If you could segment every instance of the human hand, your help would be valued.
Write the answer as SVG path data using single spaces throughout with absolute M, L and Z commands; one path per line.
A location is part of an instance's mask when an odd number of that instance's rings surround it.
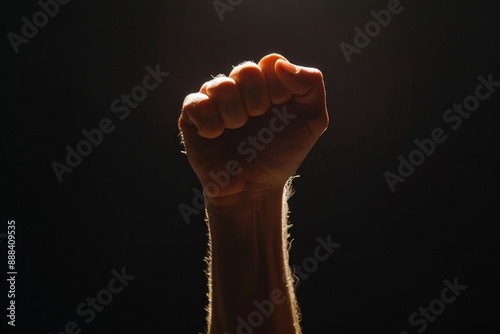
M 203 84 L 199 92 L 190 94 L 185 98 L 178 123 L 189 162 L 200 180 L 205 191 L 205 197 L 211 199 L 269 190 L 282 190 L 288 178 L 294 174 L 316 141 L 327 128 L 329 121 L 326 104 L 324 83 L 322 73 L 317 69 L 292 65 L 282 55 L 270 54 L 261 59 L 258 64 L 247 62 L 235 67 L 228 77 L 217 77 Z

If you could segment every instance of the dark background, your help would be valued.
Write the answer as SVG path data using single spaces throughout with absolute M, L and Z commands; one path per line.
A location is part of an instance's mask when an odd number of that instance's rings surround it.
M 58 14 L 15 54 L 6 36 L 10 31 L 20 35 L 23 15 L 30 19 L 41 8 L 33 1 L 5 1 L 2 11 L 3 56 L 2 67 L 2 203 L 0 233 L 7 232 L 7 219 L 17 221 L 17 317 L 15 333 L 60 333 L 68 321 L 77 321 L 84 333 L 204 333 L 206 296 L 205 257 L 207 230 L 201 213 L 186 224 L 177 207 L 181 203 L 190 204 L 198 182 L 181 150 L 176 123 L 183 98 L 214 75 L 230 72 L 232 66 L 276 51 L 297 64 L 319 68 L 324 73 L 331 125 L 300 168 L 294 184 L 296 193 L 290 201 L 293 243 L 290 262 L 298 265 L 313 252 L 319 236 L 343 245 L 298 288 L 304 333 L 418 333 L 408 323 L 408 316 L 440 295 L 445 279 L 469 286 L 424 332 L 428 333 L 500 333 L 498 221 L 497 215 L 498 159 L 497 143 L 499 92 L 493 93 L 455 132 L 441 120 L 444 111 L 473 93 L 480 75 L 500 81 L 496 1 L 403 1 L 404 10 L 348 64 L 338 46 L 342 42 L 353 44 L 355 26 L 363 27 L 371 19 L 370 10 L 386 9 L 387 1 L 281 1 L 245 0 L 220 20 L 210 1 L 75 1 L 60 6 Z M 414 140 L 427 138 L 436 126 L 444 129 L 449 138 L 392 194 L 382 174 L 387 171 L 397 172 L 398 154 L 407 157 L 415 147 Z M 117 128 L 59 184 L 50 164 L 54 161 L 64 162 L 67 144 L 73 147 L 83 138 L 81 130 L 94 128 L 107 116 Z M 123 268 L 136 278 L 88 325 L 74 312 L 77 305 L 107 286 L 113 270 Z M 141 83 L 147 66 L 157 65 L 171 75 L 122 121 L 110 109 L 111 102 Z M 1 310 L 7 306 L 6 282 L 2 279 Z M 5 238 L 0 247 L 6 255 Z M 2 327 L 8 321 L 2 313 Z

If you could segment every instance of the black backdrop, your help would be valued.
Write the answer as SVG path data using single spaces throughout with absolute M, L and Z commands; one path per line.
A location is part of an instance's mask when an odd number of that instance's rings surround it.
M 474 93 L 480 75 L 500 82 L 496 1 L 442 2 L 419 0 L 401 2 L 403 9 L 348 64 L 339 45 L 343 42 L 354 44 L 355 28 L 374 20 L 369 11 L 386 9 L 388 1 L 272 1 L 256 0 L 232 1 L 234 10 L 225 12 L 221 21 L 211 1 L 72 1 L 59 7 L 59 12 L 15 53 L 7 33 L 21 34 L 23 15 L 31 21 L 41 6 L 35 1 L 5 2 L 2 11 L 3 50 L 2 73 L 2 211 L 0 233 L 7 233 L 8 220 L 16 220 L 16 327 L 4 326 L 15 333 L 60 333 L 68 322 L 74 321 L 83 333 L 204 333 L 206 228 L 202 215 L 193 215 L 187 225 L 178 208 L 179 203 L 191 204 L 197 180 L 181 150 L 176 123 L 184 95 L 196 90 L 213 75 L 230 72 L 232 66 L 246 60 L 257 61 L 269 52 L 281 53 L 292 62 L 321 69 L 325 78 L 331 125 L 298 171 L 294 196 L 290 201 L 293 243 L 290 262 L 297 265 L 312 254 L 320 236 L 342 245 L 298 286 L 304 333 L 415 333 L 424 327 L 409 325 L 409 316 L 439 297 L 447 279 L 468 287 L 427 326 L 425 333 L 500 333 L 498 221 L 497 215 L 498 153 L 496 142 L 499 91 L 493 92 L 455 131 L 442 119 L 445 111 Z M 397 173 L 399 154 L 407 158 L 416 147 L 414 140 L 428 138 L 435 128 L 443 128 L 448 138 L 392 193 L 383 175 L 387 171 Z M 59 183 L 51 165 L 55 161 L 64 163 L 67 145 L 74 147 L 84 138 L 81 131 L 95 129 L 103 118 L 109 118 L 116 128 Z M 147 66 L 157 67 L 171 74 L 122 120 L 111 110 L 110 103 L 143 82 Z M 95 297 L 122 268 L 135 277 L 88 325 L 75 311 L 87 297 Z M 2 324 L 6 326 L 7 282 L 1 281 Z M 2 276 L 7 272 L 7 240 L 3 234 L 2 243 Z

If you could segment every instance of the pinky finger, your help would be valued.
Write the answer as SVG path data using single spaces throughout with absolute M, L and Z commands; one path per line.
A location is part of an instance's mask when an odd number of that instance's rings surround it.
M 224 132 L 224 123 L 217 109 L 215 102 L 208 96 L 202 93 L 194 93 L 187 96 L 184 101 L 181 116 L 179 120 L 179 125 L 181 128 L 185 126 L 196 126 L 199 136 L 210 139 L 218 137 Z

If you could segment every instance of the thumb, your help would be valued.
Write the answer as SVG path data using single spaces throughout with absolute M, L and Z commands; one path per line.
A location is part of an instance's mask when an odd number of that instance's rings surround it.
M 275 64 L 275 71 L 279 80 L 294 96 L 295 102 L 305 105 L 323 105 L 325 101 L 325 91 L 322 73 L 318 69 L 306 67 L 298 66 L 281 59 L 278 59 Z

